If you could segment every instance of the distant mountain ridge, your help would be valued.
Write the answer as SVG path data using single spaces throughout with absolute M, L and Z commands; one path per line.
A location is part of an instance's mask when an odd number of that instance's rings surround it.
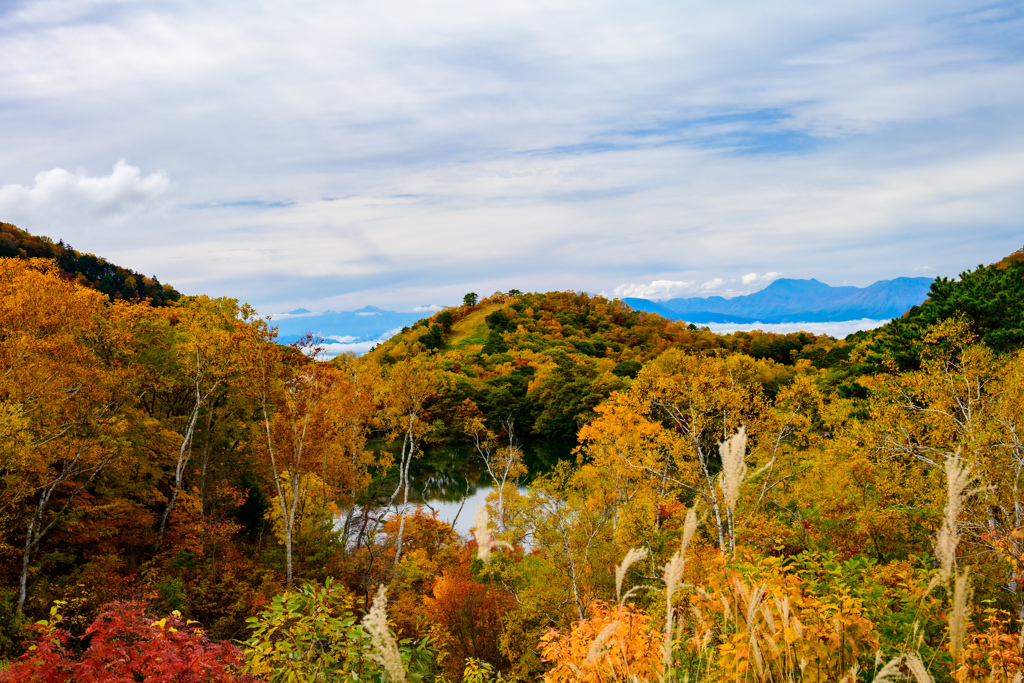
M 695 323 L 771 324 L 805 322 L 836 322 L 865 319 L 877 320 L 895 318 L 927 299 L 932 279 L 925 277 L 911 278 L 901 277 L 891 280 L 882 280 L 862 288 L 850 286 L 833 287 L 814 279 L 805 280 L 784 278 L 774 281 L 764 289 L 754 293 L 727 299 L 719 296 L 686 298 L 679 298 L 658 302 L 637 298 L 623 298 L 624 302 L 636 309 L 656 313 L 665 317 Z

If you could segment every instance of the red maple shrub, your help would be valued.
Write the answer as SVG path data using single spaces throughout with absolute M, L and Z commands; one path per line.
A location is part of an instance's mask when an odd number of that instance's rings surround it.
M 255 681 L 241 674 L 241 650 L 228 642 L 209 642 L 202 630 L 186 623 L 177 612 L 157 621 L 147 616 L 144 604 L 116 602 L 107 605 L 105 609 L 89 626 L 80 638 L 61 626 L 65 620 L 54 607 L 49 621 L 42 621 L 30 627 L 36 631 L 35 642 L 8 670 L 0 673 L 0 683 L 135 683 L 139 681 L 150 683 L 230 683 Z

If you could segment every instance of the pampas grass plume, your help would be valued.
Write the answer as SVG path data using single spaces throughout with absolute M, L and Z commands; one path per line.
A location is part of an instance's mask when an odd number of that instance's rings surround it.
M 941 581 L 947 584 L 952 576 L 959 536 L 957 521 L 965 499 L 969 494 L 967 490 L 974 478 L 970 465 L 961 458 L 958 451 L 945 459 L 945 470 L 947 482 L 947 496 L 942 525 L 937 535 L 935 548 L 939 566 Z
M 374 652 L 370 653 L 371 658 L 383 666 L 394 683 L 405 683 L 406 679 L 397 644 L 388 627 L 386 609 L 387 605 L 386 588 L 382 585 L 373 601 L 371 608 L 364 618 L 362 623 L 370 637 Z
M 685 552 L 696 531 L 697 523 L 696 508 L 691 508 L 687 513 L 684 523 L 683 537 L 680 548 L 673 556 L 665 568 L 663 577 L 666 584 L 666 614 L 665 637 L 663 648 L 663 657 L 666 670 L 670 668 L 671 662 L 674 618 L 673 609 L 673 594 L 682 582 L 685 566 Z
M 905 655 L 905 664 L 913 676 L 917 683 L 934 683 L 934 679 L 927 670 L 923 662 L 917 653 L 913 652 Z
M 875 674 L 872 683 L 895 683 L 903 678 L 901 670 L 905 657 L 901 655 L 889 660 L 882 669 Z
M 721 486 L 724 494 L 726 507 L 734 513 L 739 497 L 739 488 L 747 472 L 747 468 L 745 460 L 746 446 L 746 440 L 745 427 L 741 426 L 734 436 L 718 445 L 722 463 L 722 482 Z
M 630 549 L 627 553 L 621 563 L 616 569 L 615 575 L 616 581 L 616 594 L 618 599 L 622 602 L 621 588 L 627 571 L 633 564 L 646 558 L 648 553 L 647 549 Z
M 595 639 L 591 647 L 588 652 L 587 658 L 587 662 L 591 664 L 595 663 L 598 658 L 603 654 L 606 648 L 605 645 L 612 637 L 621 624 L 617 621 L 613 621 L 605 626 Z
M 512 550 L 512 545 L 504 541 L 496 540 L 491 538 L 489 523 L 489 515 L 486 505 L 481 505 L 478 509 L 475 519 L 474 536 L 478 546 L 478 558 L 483 561 L 485 565 L 489 565 L 493 548 L 500 546 Z
M 968 568 L 961 572 L 956 572 L 954 587 L 953 605 L 949 617 L 949 628 L 950 650 L 954 663 L 958 663 L 965 635 L 971 608 L 971 601 L 973 594 Z

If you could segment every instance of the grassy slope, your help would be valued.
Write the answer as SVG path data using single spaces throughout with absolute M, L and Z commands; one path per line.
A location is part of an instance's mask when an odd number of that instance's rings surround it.
M 480 307 L 460 320 L 452 326 L 451 335 L 445 348 L 446 350 L 463 349 L 470 351 L 479 351 L 482 347 L 486 340 L 487 328 L 485 321 L 486 316 L 503 306 L 499 304 L 491 304 Z

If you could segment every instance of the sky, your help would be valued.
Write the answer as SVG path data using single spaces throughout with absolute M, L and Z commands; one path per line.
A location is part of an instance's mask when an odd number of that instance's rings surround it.
M 858 285 L 901 276 L 951 276 L 1024 246 L 1024 2 L 862 1 L 854 3 L 603 0 L 414 1 L 362 0 L 2 0 L 0 9 L 0 219 L 171 283 L 184 293 L 235 297 L 268 314 L 297 308 L 351 310 L 367 305 L 396 310 L 459 303 L 466 292 L 573 290 L 657 299 L 755 291 L 777 277 L 815 278 L 832 285 Z

